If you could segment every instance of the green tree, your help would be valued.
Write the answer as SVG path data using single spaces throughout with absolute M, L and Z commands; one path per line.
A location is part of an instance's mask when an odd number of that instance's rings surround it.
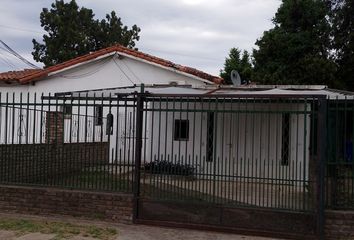
M 338 66 L 337 78 L 342 80 L 345 85 L 344 87 L 348 90 L 354 91 L 354 0 L 331 0 L 333 10 L 331 17 L 332 21 L 332 25 L 333 47 L 335 53 L 334 55 L 336 62 Z
M 94 18 L 93 10 L 82 7 L 80 8 L 74 0 L 66 3 L 62 0 L 57 0 L 51 5 L 52 9 L 43 8 L 40 17 L 41 25 L 47 33 L 43 37 L 43 44 L 34 39 L 32 41 L 34 46 L 33 57 L 37 62 L 42 62 L 47 66 L 51 66 L 90 52 L 116 44 L 120 44 L 131 48 L 135 48 L 135 41 L 139 41 L 139 35 L 140 29 L 134 24 L 130 29 L 126 26 L 124 26 L 121 20 L 114 11 L 106 15 L 106 19 L 98 20 Z
M 225 84 L 232 84 L 231 77 L 231 71 L 236 69 L 239 73 L 242 80 L 243 81 L 250 81 L 252 77 L 252 72 L 253 70 L 251 62 L 250 55 L 247 51 L 243 51 L 242 56 L 241 58 L 241 51 L 237 48 L 232 48 L 229 53 L 228 57 L 225 60 L 224 67 L 225 68 L 220 71 L 220 76 L 225 80 Z
M 253 51 L 255 78 L 256 81 L 266 84 L 326 84 L 332 87 L 340 85 L 335 79 L 336 65 L 330 58 L 330 25 L 328 19 L 328 15 L 330 9 L 324 0 L 284 0 L 273 19 L 274 26 L 271 30 L 264 32 L 263 36 L 255 42 L 258 48 Z

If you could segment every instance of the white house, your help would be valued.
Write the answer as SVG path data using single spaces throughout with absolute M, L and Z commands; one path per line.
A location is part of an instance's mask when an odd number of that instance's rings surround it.
M 307 90 L 299 86 L 276 86 L 277 88 L 270 86 L 247 86 L 238 88 L 210 86 L 196 88 L 182 87 L 148 88 L 147 91 L 157 95 L 155 99 L 147 100 L 144 124 L 143 139 L 145 139 L 143 147 L 143 161 L 147 162 L 156 161 L 166 161 L 192 166 L 198 174 L 204 177 L 217 175 L 218 179 L 240 178 L 244 180 L 248 178 L 258 181 L 265 181 L 284 178 L 296 185 L 308 180 L 312 128 L 311 124 L 315 114 L 311 100 L 308 95 L 319 95 L 328 94 L 323 86 L 312 86 Z M 271 100 L 283 94 L 290 95 L 284 100 Z M 293 99 L 292 96 L 300 94 L 303 98 Z M 256 98 L 262 95 L 268 95 L 268 98 Z M 180 94 L 184 95 L 181 99 Z
M 197 86 L 203 85 L 218 84 L 222 83 L 223 79 L 186 66 L 182 66 L 169 61 L 117 45 L 104 49 L 43 69 L 33 69 L 0 73 L 0 90 L 2 93 L 11 92 L 28 92 L 32 93 L 36 92 L 45 94 L 59 92 L 78 91 L 131 86 L 135 84 L 177 84 Z
M 135 159 L 137 120 L 137 103 L 133 93 L 139 92 L 143 83 L 147 92 L 144 102 L 142 160 L 144 165 L 157 161 L 163 161 L 179 165 L 191 165 L 197 181 L 178 181 L 172 177 L 170 183 L 179 185 L 183 182 L 184 188 L 195 189 L 198 184 L 206 187 L 202 192 L 219 191 L 216 195 L 223 197 L 227 194 L 243 196 L 241 201 L 261 205 L 255 195 L 260 188 L 258 184 L 265 184 L 265 198 L 275 199 L 274 205 L 279 194 L 290 192 L 288 202 L 297 199 L 296 207 L 305 202 L 300 194 L 309 192 L 309 185 L 314 183 L 311 173 L 316 156 L 315 150 L 317 105 L 315 100 L 318 96 L 340 100 L 349 98 L 353 99 L 353 95 L 329 89 L 324 86 L 263 86 L 251 85 L 235 87 L 219 85 L 222 79 L 188 67 L 184 67 L 158 58 L 119 46 L 115 46 L 41 70 L 27 70 L 20 72 L 0 73 L 1 104 L 0 109 L 0 144 L 43 144 L 60 142 L 71 146 L 83 143 L 104 143 L 104 149 L 109 149 L 109 161 L 121 175 L 130 172 Z M 254 189 L 248 195 L 237 182 L 257 182 L 250 187 Z M 158 181 L 161 185 L 166 177 L 150 178 L 148 173 L 146 181 Z M 58 93 L 57 97 L 51 100 L 47 99 L 50 93 Z M 42 91 L 47 98 L 41 98 Z M 306 196 L 308 205 L 310 197 Z
M 53 140 L 48 137 L 48 132 L 51 128 L 66 143 L 95 142 L 109 142 L 110 160 L 115 161 L 133 162 L 136 127 L 136 106 L 123 99 L 117 100 L 117 94 L 129 93 L 140 90 L 135 85 L 145 84 L 149 92 L 165 96 L 144 103 L 145 110 L 143 132 L 143 161 L 147 163 L 156 160 L 174 162 L 193 165 L 199 174 L 217 176 L 221 178 L 236 177 L 275 181 L 285 178 L 294 183 L 304 184 L 308 181 L 310 154 L 310 148 L 314 138 L 313 118 L 315 109 L 305 96 L 344 97 L 343 93 L 332 91 L 323 86 L 259 86 L 253 85 L 237 88 L 217 86 L 223 82 L 221 78 L 136 51 L 119 46 L 114 46 L 45 69 L 0 73 L 1 104 L 0 111 L 0 144 L 33 144 L 47 142 Z M 61 93 L 63 97 L 59 102 L 44 100 L 40 97 L 42 92 L 46 96 L 55 93 Z M 217 97 L 223 94 L 231 96 L 221 98 L 220 102 L 203 102 L 198 97 Z M 272 100 L 282 95 L 288 95 L 284 102 Z M 109 117 L 112 123 L 111 134 L 107 134 Z M 191 95 L 178 101 L 178 94 Z M 116 99 L 111 107 L 108 95 Z M 98 98 L 85 101 L 85 96 Z M 262 93 L 269 97 L 257 99 Z M 293 100 L 294 95 L 304 96 Z M 81 94 L 81 100 L 74 99 Z M 169 97 L 177 101 L 168 101 Z
M 107 140 L 107 136 L 104 134 L 106 121 L 99 124 L 95 123 L 95 117 L 96 111 L 103 119 L 108 112 L 108 108 L 103 108 L 99 106 L 103 102 L 96 102 L 97 107 L 82 108 L 62 105 L 58 106 L 49 106 L 45 104 L 40 112 L 41 95 L 47 96 L 62 92 L 72 92 L 124 87 L 142 84 L 167 85 L 188 85 L 192 86 L 213 85 L 222 83 L 223 79 L 189 67 L 176 64 L 169 61 L 118 45 L 104 49 L 43 69 L 29 69 L 21 71 L 15 71 L 0 73 L 1 110 L 0 143 L 37 143 L 45 138 L 45 120 L 41 122 L 37 119 L 44 119 L 47 112 L 64 112 L 71 117 L 64 119 L 64 142 L 98 141 Z M 115 107 L 112 111 L 115 119 L 119 113 L 122 120 L 124 115 L 131 116 L 133 109 L 126 109 L 122 112 Z M 111 145 L 115 146 L 116 138 L 112 137 Z M 26 102 L 32 103 L 27 110 Z M 15 129 L 12 133 L 4 129 Z M 42 131 L 32 131 L 41 127 Z M 9 102 L 17 104 L 10 107 Z M 130 137 L 128 133 L 124 132 L 126 137 Z M 36 118 L 36 124 L 31 122 Z M 130 118 L 129 125 L 134 119 Z M 37 136 L 32 137 L 33 133 Z
M 347 97 L 344 93 L 334 91 L 323 86 L 260 86 L 254 85 L 237 87 L 227 86 L 210 86 L 199 87 L 177 86 L 144 87 L 149 94 L 144 105 L 142 160 L 145 164 L 154 161 L 165 161 L 185 165 L 191 165 L 200 176 L 215 176 L 219 179 L 239 178 L 244 180 L 270 182 L 275 181 L 304 187 L 309 181 L 310 162 L 315 160 L 316 154 L 314 145 L 317 140 L 316 130 L 317 108 L 317 97 L 334 98 L 343 99 Z M 123 132 L 127 135 L 129 140 L 119 141 L 115 149 L 123 159 L 134 159 L 134 152 L 128 150 L 134 148 L 135 140 L 135 114 L 131 110 L 132 116 L 122 116 L 118 131 Z M 139 91 L 139 87 L 122 89 L 93 91 L 87 91 L 88 96 L 98 95 L 121 94 Z M 67 97 L 76 96 L 83 93 L 70 93 Z

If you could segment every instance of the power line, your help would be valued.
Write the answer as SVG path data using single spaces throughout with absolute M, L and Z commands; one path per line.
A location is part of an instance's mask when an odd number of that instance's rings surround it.
M 130 82 L 134 85 L 135 85 L 134 81 L 127 75 L 125 71 L 121 68 L 117 62 L 116 61 L 114 56 L 113 59 L 113 60 L 115 64 L 121 71 Z
M 9 51 L 3 47 L 1 46 L 0 45 L 0 49 L 4 50 L 5 52 L 9 53 Z
M 79 79 L 79 78 L 91 76 L 98 72 L 102 70 L 103 66 L 104 67 L 108 62 L 109 64 L 110 58 L 107 58 L 107 60 L 103 59 L 99 60 L 100 65 L 96 66 L 98 67 L 96 68 L 91 71 L 86 72 L 81 74 L 74 75 L 70 75 L 60 74 L 58 76 L 68 79 Z
M 131 75 L 134 75 L 135 78 L 142 83 L 143 83 L 140 79 L 134 72 L 135 71 L 132 71 L 130 67 L 128 66 L 129 65 L 124 62 L 124 61 L 120 61 L 124 64 L 122 65 L 125 65 L 128 70 L 129 71 L 133 74 Z
M 41 68 L 33 64 L 23 57 L 10 47 L 4 42 L 1 40 L 0 39 L 0 43 L 5 47 L 8 52 L 19 59 L 27 65 L 34 68 L 39 69 Z
M 220 62 L 220 60 L 215 58 L 206 57 L 193 55 L 189 54 L 185 54 L 177 52 L 160 50 L 148 48 L 141 48 L 144 49 L 146 51 L 158 52 L 172 55 L 179 56 L 187 57 L 192 58 L 215 62 Z M 39 33 L 43 34 L 43 32 L 41 32 L 29 29 L 14 27 L 3 25 L 0 24 L 0 27 L 7 28 L 11 30 L 18 31 L 23 31 L 35 33 Z
M 8 66 L 13 69 L 14 68 L 16 68 L 16 66 L 9 61 L 5 56 L 1 56 L 0 54 L 0 60 Z
M 8 26 L 0 24 L 1 29 L 2 28 L 6 28 L 14 31 L 20 31 L 27 32 L 38 33 L 43 34 L 43 32 L 41 32 L 33 30 L 23 28 L 15 27 Z
M 201 59 L 207 61 L 219 62 L 219 59 L 207 57 L 203 57 L 189 54 L 184 54 L 176 52 L 170 51 L 159 50 L 146 48 L 142 48 L 146 50 L 146 51 L 161 52 L 159 53 L 172 54 L 178 56 L 188 57 L 190 58 Z M 38 33 L 43 34 L 43 32 L 22 28 L 14 27 L 3 25 L 0 24 L 0 28 L 1 27 L 16 31 L 23 31 L 27 32 Z
M 16 64 L 10 57 L 13 55 L 9 55 L 11 54 L 4 48 L 0 46 L 0 49 L 4 51 L 2 53 L 0 50 L 0 58 L 2 61 L 4 63 L 12 69 L 21 69 L 14 64 Z

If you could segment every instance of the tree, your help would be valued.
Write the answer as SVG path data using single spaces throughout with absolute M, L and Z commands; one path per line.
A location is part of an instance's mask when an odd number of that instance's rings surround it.
M 335 80 L 336 65 L 330 58 L 330 25 L 328 19 L 329 8 L 324 0 L 284 0 L 273 19 L 274 28 L 265 32 L 261 38 L 255 42 L 258 48 L 253 51 L 255 78 L 256 81 L 266 84 L 326 84 L 333 87 L 340 85 Z
M 220 71 L 220 76 L 225 80 L 225 84 L 232 84 L 231 77 L 231 71 L 236 69 L 239 73 L 242 80 L 243 81 L 250 81 L 251 79 L 253 69 L 252 66 L 249 53 L 247 51 L 243 51 L 242 56 L 241 58 L 241 51 L 237 48 L 232 48 L 229 53 L 228 57 L 225 60 L 224 67 L 225 68 Z
M 333 46 L 335 53 L 335 60 L 339 67 L 338 66 L 337 78 L 343 81 L 346 89 L 353 91 L 354 89 L 354 0 L 331 0 L 333 12 L 331 16 L 332 22 L 332 26 Z
M 135 48 L 135 41 L 139 41 L 139 36 L 140 28 L 135 25 L 130 29 L 126 26 L 124 26 L 121 20 L 114 11 L 106 15 L 106 19 L 98 20 L 94 19 L 94 14 L 92 10 L 82 7 L 80 9 L 75 0 L 66 3 L 62 0 L 57 0 L 51 5 L 52 9 L 43 8 L 40 17 L 41 25 L 47 33 L 43 37 L 43 43 L 40 43 L 33 39 L 34 50 L 32 53 L 34 59 L 38 62 L 42 62 L 47 66 L 51 66 L 90 52 L 116 44 L 120 44 L 131 48 Z

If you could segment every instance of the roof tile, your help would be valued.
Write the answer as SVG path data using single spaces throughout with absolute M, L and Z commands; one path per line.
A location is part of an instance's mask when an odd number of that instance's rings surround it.
M 179 65 L 167 60 L 160 58 L 135 50 L 124 47 L 120 45 L 117 45 L 110 47 L 93 52 L 53 66 L 42 69 L 44 70 L 27 69 L 23 71 L 14 72 L 0 73 L 0 80 L 10 80 L 6 78 L 10 76 L 11 80 L 16 80 L 22 83 L 26 83 L 34 81 L 41 79 L 45 77 L 50 73 L 58 71 L 74 65 L 82 63 L 113 52 L 121 53 L 147 61 L 153 63 L 166 67 L 175 69 L 175 70 L 189 74 L 200 78 L 206 80 L 219 84 L 223 83 L 223 79 L 219 77 L 211 75 L 196 69 L 185 66 Z
M 28 76 L 26 75 L 31 75 L 37 73 L 39 73 L 43 71 L 42 69 L 23 69 L 25 70 L 16 71 L 12 71 L 4 72 L 0 73 L 0 81 L 18 81 L 22 78 Z

